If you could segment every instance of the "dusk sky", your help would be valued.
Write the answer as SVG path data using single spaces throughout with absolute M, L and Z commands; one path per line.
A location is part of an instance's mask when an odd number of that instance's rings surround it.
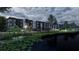
M 79 21 L 79 8 L 77 7 L 71 7 L 73 8 L 69 7 L 15 7 L 11 8 L 11 11 L 7 13 L 0 13 L 2 15 L 10 16 L 14 16 L 22 18 L 27 18 L 33 20 L 37 20 L 46 21 L 50 13 L 51 14 L 52 14 L 57 18 L 58 22 L 67 20 L 68 21 L 75 21 L 78 25 Z

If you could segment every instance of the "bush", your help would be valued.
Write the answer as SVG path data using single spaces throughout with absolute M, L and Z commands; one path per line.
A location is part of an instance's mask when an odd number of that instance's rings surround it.
M 27 50 L 25 51 L 30 50 L 31 50 L 32 47 L 34 43 L 39 42 L 37 41 L 41 41 L 41 37 L 45 35 L 50 35 L 54 32 L 50 33 L 52 32 L 46 33 L 47 32 L 43 33 L 42 32 L 34 33 L 32 35 L 28 35 L 24 34 L 26 35 L 22 38 L 20 39 L 22 40 L 18 40 L 20 38 L 18 38 L 19 34 L 19 31 L 15 36 L 14 34 L 14 38 L 16 35 L 17 39 L 17 40 L 13 41 L 12 40 L 13 36 L 12 38 L 13 35 L 11 32 L 10 35 L 12 34 L 12 36 L 9 37 L 10 40 L 5 40 L 7 41 L 3 44 L 0 44 L 0 51 L 22 51 Z M 6 37 L 5 39 L 7 39 Z M 56 32 L 55 31 L 55 33 L 56 33 Z M 7 32 L 7 34 L 8 34 L 8 33 Z
M 6 18 L 2 16 L 0 16 L 0 31 L 6 31 Z
M 11 42 L 8 41 L 3 44 L 0 45 L 0 50 L 3 51 L 18 51 L 31 50 L 32 45 L 36 42 L 40 40 L 40 37 L 37 35 L 34 35 L 30 36 L 23 36 L 25 37 L 20 40 L 18 40 L 18 37 L 16 41 L 9 41 Z M 12 39 L 12 38 L 11 37 L 11 39 Z
M 17 27 L 19 26 L 13 26 L 15 27 L 11 27 L 6 31 L 11 32 L 21 32 L 21 28 Z

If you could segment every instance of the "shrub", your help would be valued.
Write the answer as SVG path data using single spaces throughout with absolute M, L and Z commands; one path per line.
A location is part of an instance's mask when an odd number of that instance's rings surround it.
M 21 28 L 17 27 L 19 26 L 13 26 L 15 27 L 11 27 L 6 31 L 11 32 L 21 32 Z

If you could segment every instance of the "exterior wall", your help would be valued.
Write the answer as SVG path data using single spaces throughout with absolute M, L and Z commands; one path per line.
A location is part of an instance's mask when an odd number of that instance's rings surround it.
M 60 27 L 57 28 L 61 29 L 64 28 L 64 25 L 62 24 L 57 25 Z
M 11 18 L 7 19 L 7 26 L 8 28 L 13 27 L 16 25 L 16 20 L 14 19 L 9 19 Z
M 23 19 L 16 19 L 16 24 L 19 28 L 23 28 Z
M 37 31 L 48 31 L 52 29 L 57 29 L 58 27 L 62 27 L 60 25 L 56 24 L 51 24 L 47 22 L 38 21 L 34 21 L 27 19 L 23 19 L 11 18 L 11 17 L 7 19 L 7 26 L 8 28 L 16 26 L 16 25 L 21 28 L 24 28 L 25 25 L 27 25 L 28 30 Z
M 54 24 L 52 27 L 52 29 L 55 29 L 53 30 L 58 29 L 58 24 Z
M 19 28 L 23 28 L 23 19 L 19 19 L 10 17 L 10 18 L 7 19 L 7 28 L 14 27 L 14 26 L 18 26 Z
M 41 31 L 41 22 L 40 21 L 36 21 L 36 29 L 37 31 Z
M 36 29 L 36 21 L 33 21 L 32 28 L 33 31 L 37 30 Z
M 29 25 L 28 26 L 32 25 L 33 21 L 31 20 L 25 19 L 25 24 Z
M 45 30 L 44 23 L 45 22 L 41 22 L 41 31 L 44 31 Z
M 48 23 L 45 23 L 45 29 L 47 32 L 48 28 Z
M 4 19 L 2 23 L 1 25 L 0 23 L 0 32 L 4 32 L 7 31 L 6 19 Z
M 50 24 L 45 22 L 37 21 L 36 22 L 36 27 L 37 31 L 49 31 L 50 29 Z
M 29 26 L 28 27 L 27 26 L 28 30 L 32 31 L 33 29 L 33 21 L 28 19 L 25 19 L 25 25 Z

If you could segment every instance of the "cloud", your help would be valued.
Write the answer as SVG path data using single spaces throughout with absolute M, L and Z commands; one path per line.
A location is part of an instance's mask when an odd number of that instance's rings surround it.
M 32 20 L 36 20 L 47 21 L 47 19 L 50 13 L 51 14 L 52 14 L 57 18 L 58 22 L 67 20 L 68 21 L 75 21 L 77 24 L 79 21 L 79 8 L 77 7 L 13 7 L 9 13 L 1 13 L 1 15 L 12 16 L 20 17 L 23 18 L 27 18 Z

